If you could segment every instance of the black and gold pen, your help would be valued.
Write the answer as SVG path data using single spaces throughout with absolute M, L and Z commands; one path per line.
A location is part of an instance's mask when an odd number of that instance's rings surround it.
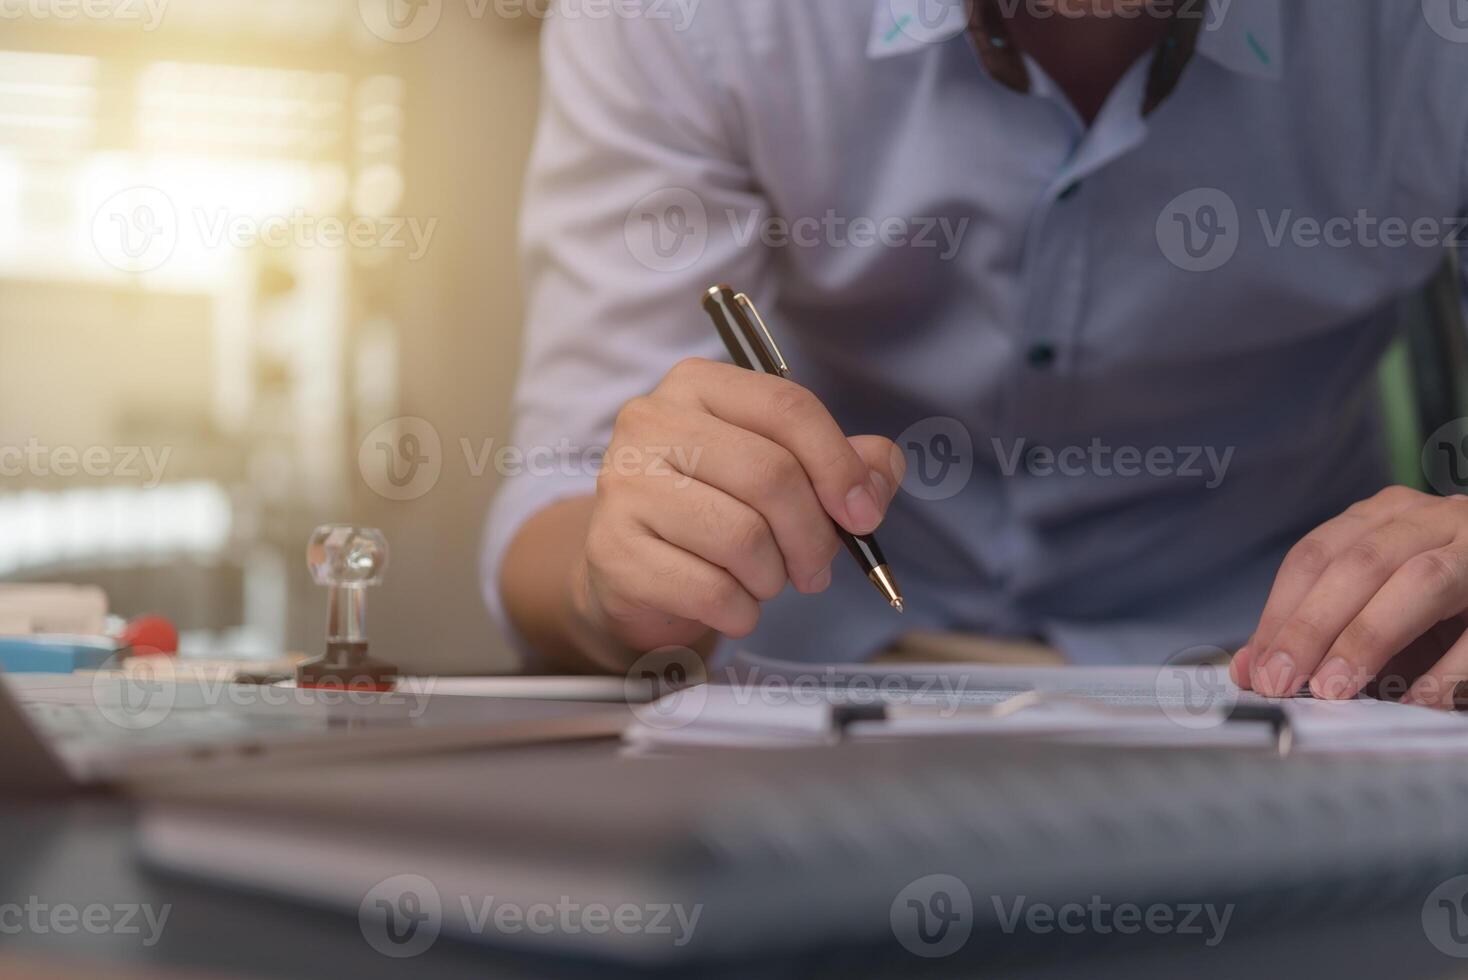
M 785 378 L 790 378 L 790 370 L 765 322 L 748 296 L 725 285 L 710 287 L 701 303 L 713 321 L 722 340 L 734 361 L 739 367 Z M 904 610 L 904 600 L 878 543 L 872 535 L 855 536 L 836 524 L 840 538 L 861 566 L 863 571 L 892 607 L 900 613 Z

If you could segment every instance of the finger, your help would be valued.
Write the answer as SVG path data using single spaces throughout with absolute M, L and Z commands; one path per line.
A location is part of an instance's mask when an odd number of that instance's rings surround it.
M 695 402 L 705 410 L 739 428 L 762 435 L 791 452 L 800 463 L 827 513 L 853 534 L 867 534 L 879 527 L 884 511 L 869 469 L 822 403 L 810 391 L 786 379 L 755 373 L 729 365 L 695 359 L 682 362 L 668 377 L 658 391 L 671 397 Z
M 1468 551 L 1459 545 L 1422 552 L 1405 563 L 1346 627 L 1331 648 L 1326 662 L 1311 681 L 1312 692 L 1318 697 L 1334 699 L 1352 698 L 1396 655 L 1437 624 L 1461 612 L 1468 596 Z
M 1261 681 L 1262 657 L 1257 656 L 1258 651 L 1272 648 L 1275 637 L 1334 558 L 1356 541 L 1377 528 L 1434 499 L 1404 488 L 1391 488 L 1353 506 L 1341 515 L 1322 525 L 1303 539 L 1288 553 L 1274 582 L 1257 628 L 1248 645 L 1257 654 L 1250 657 L 1250 674 L 1238 680 L 1246 686 L 1257 688 Z
M 1327 659 L 1334 643 L 1403 565 L 1416 556 L 1451 543 L 1455 531 L 1447 526 L 1403 519 L 1390 522 L 1355 541 L 1332 560 L 1279 631 L 1261 659 L 1256 672 L 1256 690 L 1268 696 L 1285 697 L 1293 695 Z M 1403 641 L 1404 645 L 1423 631 L 1419 630 Z M 1400 651 L 1400 647 L 1386 653 L 1387 657 Z
M 759 604 L 730 573 L 649 533 L 620 535 L 617 542 L 622 555 L 602 586 L 604 611 L 613 619 L 635 624 L 644 623 L 651 616 L 675 626 L 680 621 L 694 621 L 733 639 L 750 635 L 760 619 Z
M 1234 683 L 1243 688 L 1251 687 L 1250 677 L 1253 663 L 1257 655 L 1255 644 L 1251 640 L 1235 653 L 1229 664 L 1229 674 Z
M 1403 699 L 1415 681 L 1424 675 L 1443 658 L 1464 632 L 1463 616 L 1458 616 L 1437 624 L 1426 633 L 1416 639 L 1378 671 L 1374 680 L 1363 689 L 1366 696 L 1379 700 L 1398 701 Z
M 587 531 L 581 589 L 587 624 L 592 624 L 591 636 L 611 635 L 631 650 L 644 652 L 671 644 L 694 645 L 711 631 L 701 620 L 671 614 L 665 609 L 636 598 L 645 594 L 634 586 L 648 574 L 638 563 L 644 552 L 641 539 L 656 541 L 655 536 L 635 522 L 607 516 L 607 508 L 600 506 Z M 609 661 L 617 662 L 621 655 L 613 654 Z
M 770 528 L 783 559 L 786 577 L 804 594 L 823 592 L 830 585 L 832 564 L 842 546 L 830 518 L 820 502 L 802 466 L 792 453 L 763 436 L 743 430 L 709 414 L 684 412 L 668 417 L 666 413 L 655 423 L 663 437 L 685 448 L 672 450 L 665 461 L 682 476 L 715 487 L 759 512 Z
M 671 475 L 651 478 L 644 493 L 638 495 L 636 518 L 659 538 L 728 571 L 755 600 L 768 601 L 778 596 L 787 585 L 786 563 L 769 524 L 758 511 L 725 492 L 685 476 Z
M 882 436 L 863 435 L 850 437 L 848 441 L 869 468 L 884 513 L 893 500 L 905 477 L 908 465 L 905 454 L 890 440 Z
M 1402 699 L 1404 703 L 1450 710 L 1459 709 L 1467 698 L 1459 695 L 1459 687 L 1468 683 L 1468 632 L 1463 632 L 1459 623 L 1459 636 L 1436 663 L 1419 677 Z

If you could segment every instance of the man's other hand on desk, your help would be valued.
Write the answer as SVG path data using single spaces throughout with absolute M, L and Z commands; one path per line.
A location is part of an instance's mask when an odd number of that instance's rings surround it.
M 1441 708 L 1453 708 L 1456 684 L 1468 678 L 1468 637 L 1464 636 L 1468 607 L 1468 499 L 1436 497 L 1396 486 L 1354 506 L 1309 534 L 1289 553 L 1277 577 L 1255 634 L 1233 660 L 1231 671 L 1236 683 L 1269 696 L 1289 696 L 1308 684 L 1314 696 L 1334 700 L 1354 697 L 1374 679 L 1382 683 L 1381 695 Z
M 795 382 L 694 358 L 677 365 L 650 395 L 628 402 L 618 416 L 595 496 L 550 507 L 526 524 L 511 547 L 503 593 L 516 623 L 537 648 L 558 650 L 564 660 L 589 659 L 602 668 L 623 670 L 640 652 L 673 644 L 706 648 L 716 634 L 743 638 L 756 628 L 762 604 L 792 585 L 804 594 L 826 591 L 841 544 L 831 520 L 855 534 L 868 534 L 879 526 L 905 474 L 905 460 L 890 440 L 876 436 L 846 437 L 819 399 Z M 569 625 L 556 626 L 554 611 L 569 609 Z M 545 598 L 553 592 L 565 597 L 552 608 Z

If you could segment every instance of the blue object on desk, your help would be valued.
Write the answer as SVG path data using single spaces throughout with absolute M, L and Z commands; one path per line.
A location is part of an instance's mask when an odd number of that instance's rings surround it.
M 104 637 L 34 635 L 0 637 L 0 670 L 11 673 L 37 673 L 68 674 L 80 670 L 97 670 L 118 654 L 118 647 L 111 639 Z

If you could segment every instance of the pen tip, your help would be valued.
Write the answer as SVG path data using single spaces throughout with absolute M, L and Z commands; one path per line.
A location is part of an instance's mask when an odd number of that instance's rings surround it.
M 870 571 L 867 576 L 881 592 L 895 610 L 901 614 L 904 610 L 904 600 L 901 592 L 897 587 L 891 576 L 890 570 L 884 565 L 880 565 Z

